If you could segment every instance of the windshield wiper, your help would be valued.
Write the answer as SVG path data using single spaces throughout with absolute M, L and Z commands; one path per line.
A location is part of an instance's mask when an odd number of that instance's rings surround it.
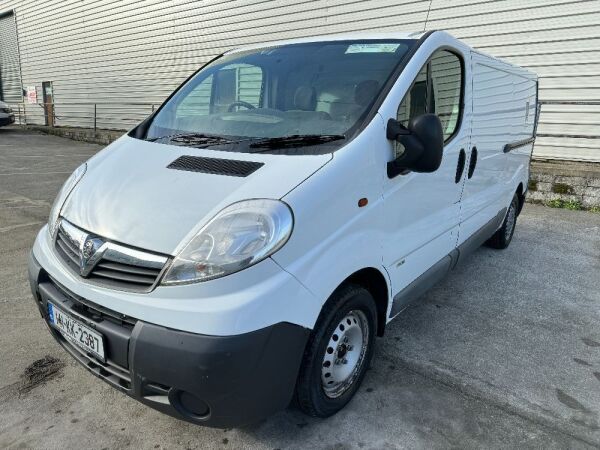
M 343 139 L 345 139 L 344 135 L 315 135 L 293 135 L 263 139 L 249 144 L 249 147 L 254 148 L 274 149 L 278 148 L 316 145 Z
M 211 145 L 232 143 L 237 141 L 221 136 L 202 133 L 181 133 L 171 135 L 161 136 L 153 138 L 147 138 L 146 141 L 153 142 L 165 140 L 169 142 L 196 145 Z

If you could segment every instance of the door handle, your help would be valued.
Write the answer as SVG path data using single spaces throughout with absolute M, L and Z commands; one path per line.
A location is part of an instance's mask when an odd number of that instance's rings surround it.
M 474 171 L 476 167 L 477 161 L 478 152 L 476 147 L 473 147 L 471 153 L 470 162 L 469 160 L 468 179 L 470 179 L 473 175 Z
M 459 154 L 458 161 L 455 178 L 455 183 L 459 183 L 462 177 L 464 171 L 466 159 L 466 154 L 464 149 L 461 149 Z

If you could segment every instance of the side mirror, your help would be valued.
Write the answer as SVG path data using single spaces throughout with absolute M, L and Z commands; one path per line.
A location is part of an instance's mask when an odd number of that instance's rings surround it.
M 387 168 L 388 176 L 391 178 L 403 172 L 410 171 L 428 173 L 436 171 L 441 164 L 443 152 L 443 129 L 439 117 L 434 114 L 424 114 L 410 120 L 407 129 L 396 120 L 390 119 L 387 125 L 387 138 L 398 142 L 404 146 L 404 153 L 395 160 L 388 162 Z

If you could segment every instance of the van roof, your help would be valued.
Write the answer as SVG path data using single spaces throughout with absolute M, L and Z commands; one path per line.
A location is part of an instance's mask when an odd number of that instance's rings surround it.
M 224 53 L 229 54 L 244 51 L 263 48 L 293 44 L 317 42 L 356 40 L 372 40 L 391 39 L 395 40 L 400 39 L 418 39 L 426 32 L 391 32 L 383 33 L 361 32 L 325 35 L 283 40 L 262 42 L 232 49 Z

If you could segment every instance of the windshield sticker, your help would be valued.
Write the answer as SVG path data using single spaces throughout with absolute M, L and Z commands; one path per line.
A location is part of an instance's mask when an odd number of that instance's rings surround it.
M 362 43 L 360 44 L 350 44 L 345 52 L 346 54 L 353 53 L 393 53 L 396 51 L 400 44 L 396 43 Z

